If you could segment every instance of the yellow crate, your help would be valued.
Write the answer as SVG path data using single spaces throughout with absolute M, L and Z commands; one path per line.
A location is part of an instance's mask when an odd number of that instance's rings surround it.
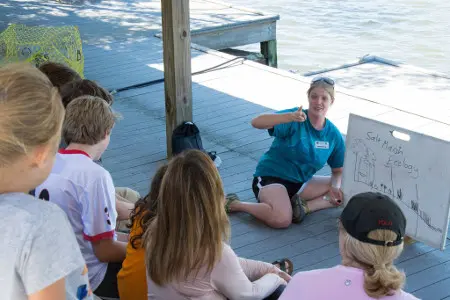
M 80 74 L 84 79 L 84 58 L 82 50 L 82 43 L 77 25 L 75 26 L 47 27 L 37 26 L 26 26 L 22 24 L 12 24 L 0 34 L 0 64 L 19 61 L 28 61 L 38 66 L 47 61 L 62 63 L 69 66 Z

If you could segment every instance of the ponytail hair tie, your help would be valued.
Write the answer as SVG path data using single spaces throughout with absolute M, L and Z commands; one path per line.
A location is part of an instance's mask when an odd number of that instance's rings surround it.
M 377 264 L 372 267 L 376 270 L 386 269 L 384 268 L 386 268 L 386 264 Z

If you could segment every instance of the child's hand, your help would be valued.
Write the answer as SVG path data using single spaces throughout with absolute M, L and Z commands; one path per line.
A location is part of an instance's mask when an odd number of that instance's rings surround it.
M 290 275 L 285 272 L 284 272 L 280 270 L 278 274 L 278 275 L 288 283 L 289 283 L 289 281 L 293 278 Z
M 272 273 L 276 274 L 288 283 L 291 279 L 292 277 L 287 273 L 279 269 L 278 267 L 274 266 L 274 267 L 271 272 Z

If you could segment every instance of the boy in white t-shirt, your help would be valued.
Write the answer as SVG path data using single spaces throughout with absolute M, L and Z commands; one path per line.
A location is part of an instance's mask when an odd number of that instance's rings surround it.
M 126 243 L 117 240 L 116 223 L 118 216 L 116 208 L 116 194 L 112 179 L 108 171 L 93 161 L 100 157 L 108 147 L 111 133 L 117 117 L 107 102 L 100 98 L 89 96 L 82 96 L 72 101 L 66 108 L 66 114 L 63 127 L 63 138 L 68 142 L 68 147 L 59 151 L 55 164 L 50 175 L 45 182 L 36 188 L 36 196 L 54 203 L 61 207 L 67 214 L 76 236 L 82 253 L 88 267 L 91 286 L 97 296 L 104 297 L 118 298 L 117 281 L 117 274 L 126 255 Z

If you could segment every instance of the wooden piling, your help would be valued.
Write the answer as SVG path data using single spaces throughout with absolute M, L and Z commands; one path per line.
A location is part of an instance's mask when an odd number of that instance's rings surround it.
M 172 134 L 174 129 L 183 122 L 188 121 L 192 121 L 192 89 L 191 66 L 191 47 L 189 0 L 161 0 L 162 16 L 162 31 L 163 49 L 164 67 L 165 91 L 166 125 L 167 149 L 167 155 L 169 159 L 172 154 Z

